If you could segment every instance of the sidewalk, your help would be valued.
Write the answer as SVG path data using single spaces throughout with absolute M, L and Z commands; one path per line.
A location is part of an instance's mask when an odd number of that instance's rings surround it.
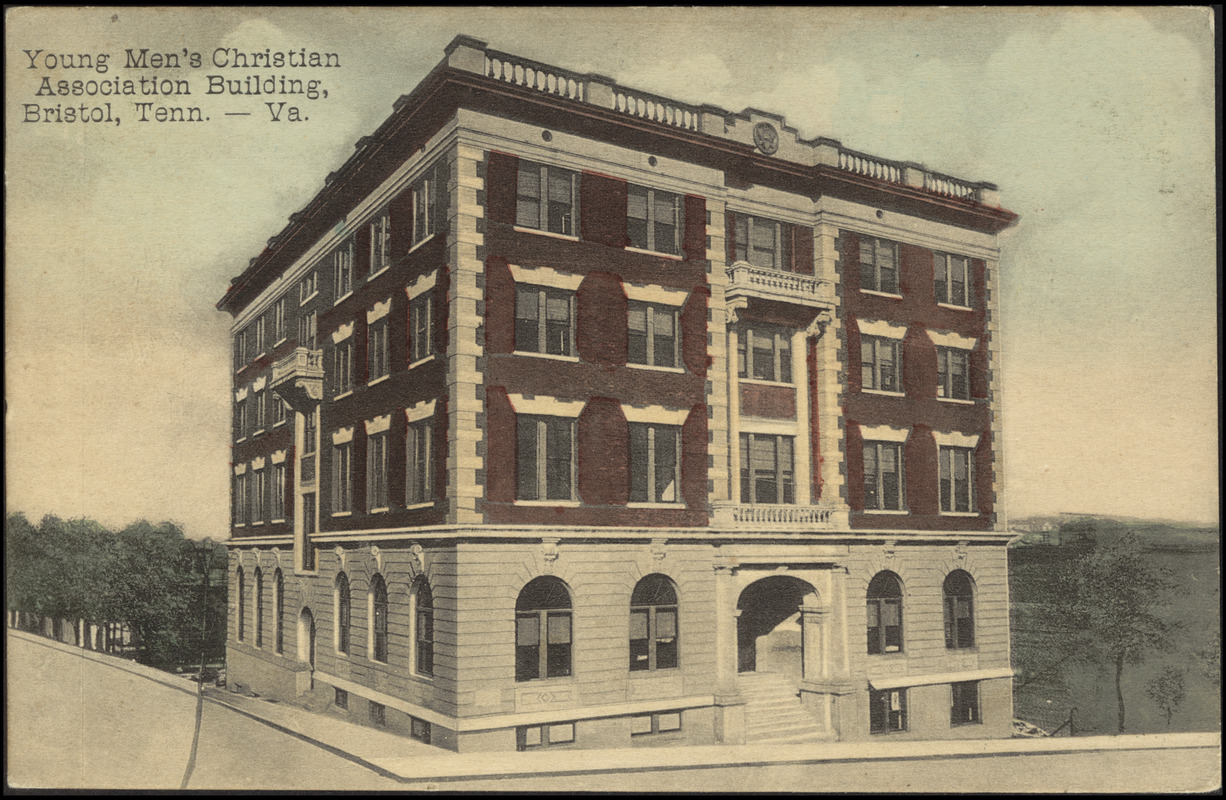
M 751 777 L 757 790 L 810 790 L 819 785 L 831 790 L 882 789 L 879 774 L 906 774 L 913 790 L 968 789 L 953 773 L 997 774 L 1006 779 L 997 790 L 1028 791 L 1070 790 L 1059 774 L 1073 772 L 1087 791 L 1131 790 L 1140 791 L 1177 787 L 1168 783 L 1190 768 L 1200 775 L 1202 784 L 1220 780 L 1220 734 L 1204 733 L 1071 738 L 762 745 L 684 747 L 457 754 L 333 716 L 213 688 L 205 688 L 206 699 L 401 783 L 449 788 L 515 788 L 528 785 L 548 789 L 671 784 L 696 790 L 736 788 L 738 782 Z M 129 661 L 9 629 L 9 635 L 97 661 L 194 695 L 194 682 Z

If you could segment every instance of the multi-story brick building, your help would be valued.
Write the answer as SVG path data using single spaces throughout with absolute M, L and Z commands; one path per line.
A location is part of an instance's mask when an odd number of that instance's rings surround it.
M 442 61 L 233 282 L 218 307 L 234 315 L 234 487 L 228 668 L 231 685 L 341 713 L 461 751 L 784 740 L 1009 736 L 1011 683 L 1002 487 L 997 233 L 1014 222 L 992 187 L 851 151 L 832 139 L 803 140 L 774 113 L 694 107 L 487 49 L 485 43 L 458 37 Z

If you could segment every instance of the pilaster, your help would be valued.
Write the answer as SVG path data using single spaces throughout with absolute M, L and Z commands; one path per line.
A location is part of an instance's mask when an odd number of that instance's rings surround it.
M 843 382 L 848 359 L 843 352 L 842 343 L 843 318 L 838 241 L 839 229 L 830 223 L 818 223 L 814 229 L 815 276 L 831 283 L 836 303 L 835 313 L 816 342 L 816 397 L 811 399 L 817 403 L 820 464 L 813 467 L 820 470 L 821 486 L 820 504 L 842 510 L 847 510 L 844 488 L 845 481 L 843 467 L 845 460 L 842 418 Z
M 708 426 L 708 497 L 710 501 L 729 500 L 729 447 L 735 444 L 735 438 L 729 432 L 735 414 L 730 408 L 727 378 L 730 354 L 727 348 L 726 301 L 727 274 L 725 266 L 726 255 L 725 206 L 724 201 L 707 198 L 707 240 L 708 280 L 711 293 L 707 324 L 708 354 L 711 360 L 707 375 L 706 401 L 709 415 Z

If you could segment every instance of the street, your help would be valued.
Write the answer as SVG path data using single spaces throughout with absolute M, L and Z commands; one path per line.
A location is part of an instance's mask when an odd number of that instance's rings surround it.
M 7 650 L 8 784 L 15 788 L 109 789 L 179 789 L 192 742 L 195 708 L 194 684 L 182 679 L 184 692 L 146 678 L 10 635 Z M 403 785 L 327 751 L 212 702 L 205 702 L 198 754 L 189 789 L 283 789 L 287 788 L 352 790 L 403 789 Z

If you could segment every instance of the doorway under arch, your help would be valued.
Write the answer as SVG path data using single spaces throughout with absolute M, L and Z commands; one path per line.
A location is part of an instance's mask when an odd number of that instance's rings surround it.
M 313 685 L 313 673 L 315 666 L 316 628 L 312 613 L 309 607 L 303 607 L 299 614 L 297 630 L 297 653 L 298 661 L 308 663 L 312 673 L 312 687 Z
M 768 672 L 782 675 L 798 682 L 803 678 L 804 645 L 801 612 L 801 605 L 817 605 L 817 593 L 812 585 L 792 576 L 774 575 L 754 582 L 741 592 L 737 605 L 738 672 Z

